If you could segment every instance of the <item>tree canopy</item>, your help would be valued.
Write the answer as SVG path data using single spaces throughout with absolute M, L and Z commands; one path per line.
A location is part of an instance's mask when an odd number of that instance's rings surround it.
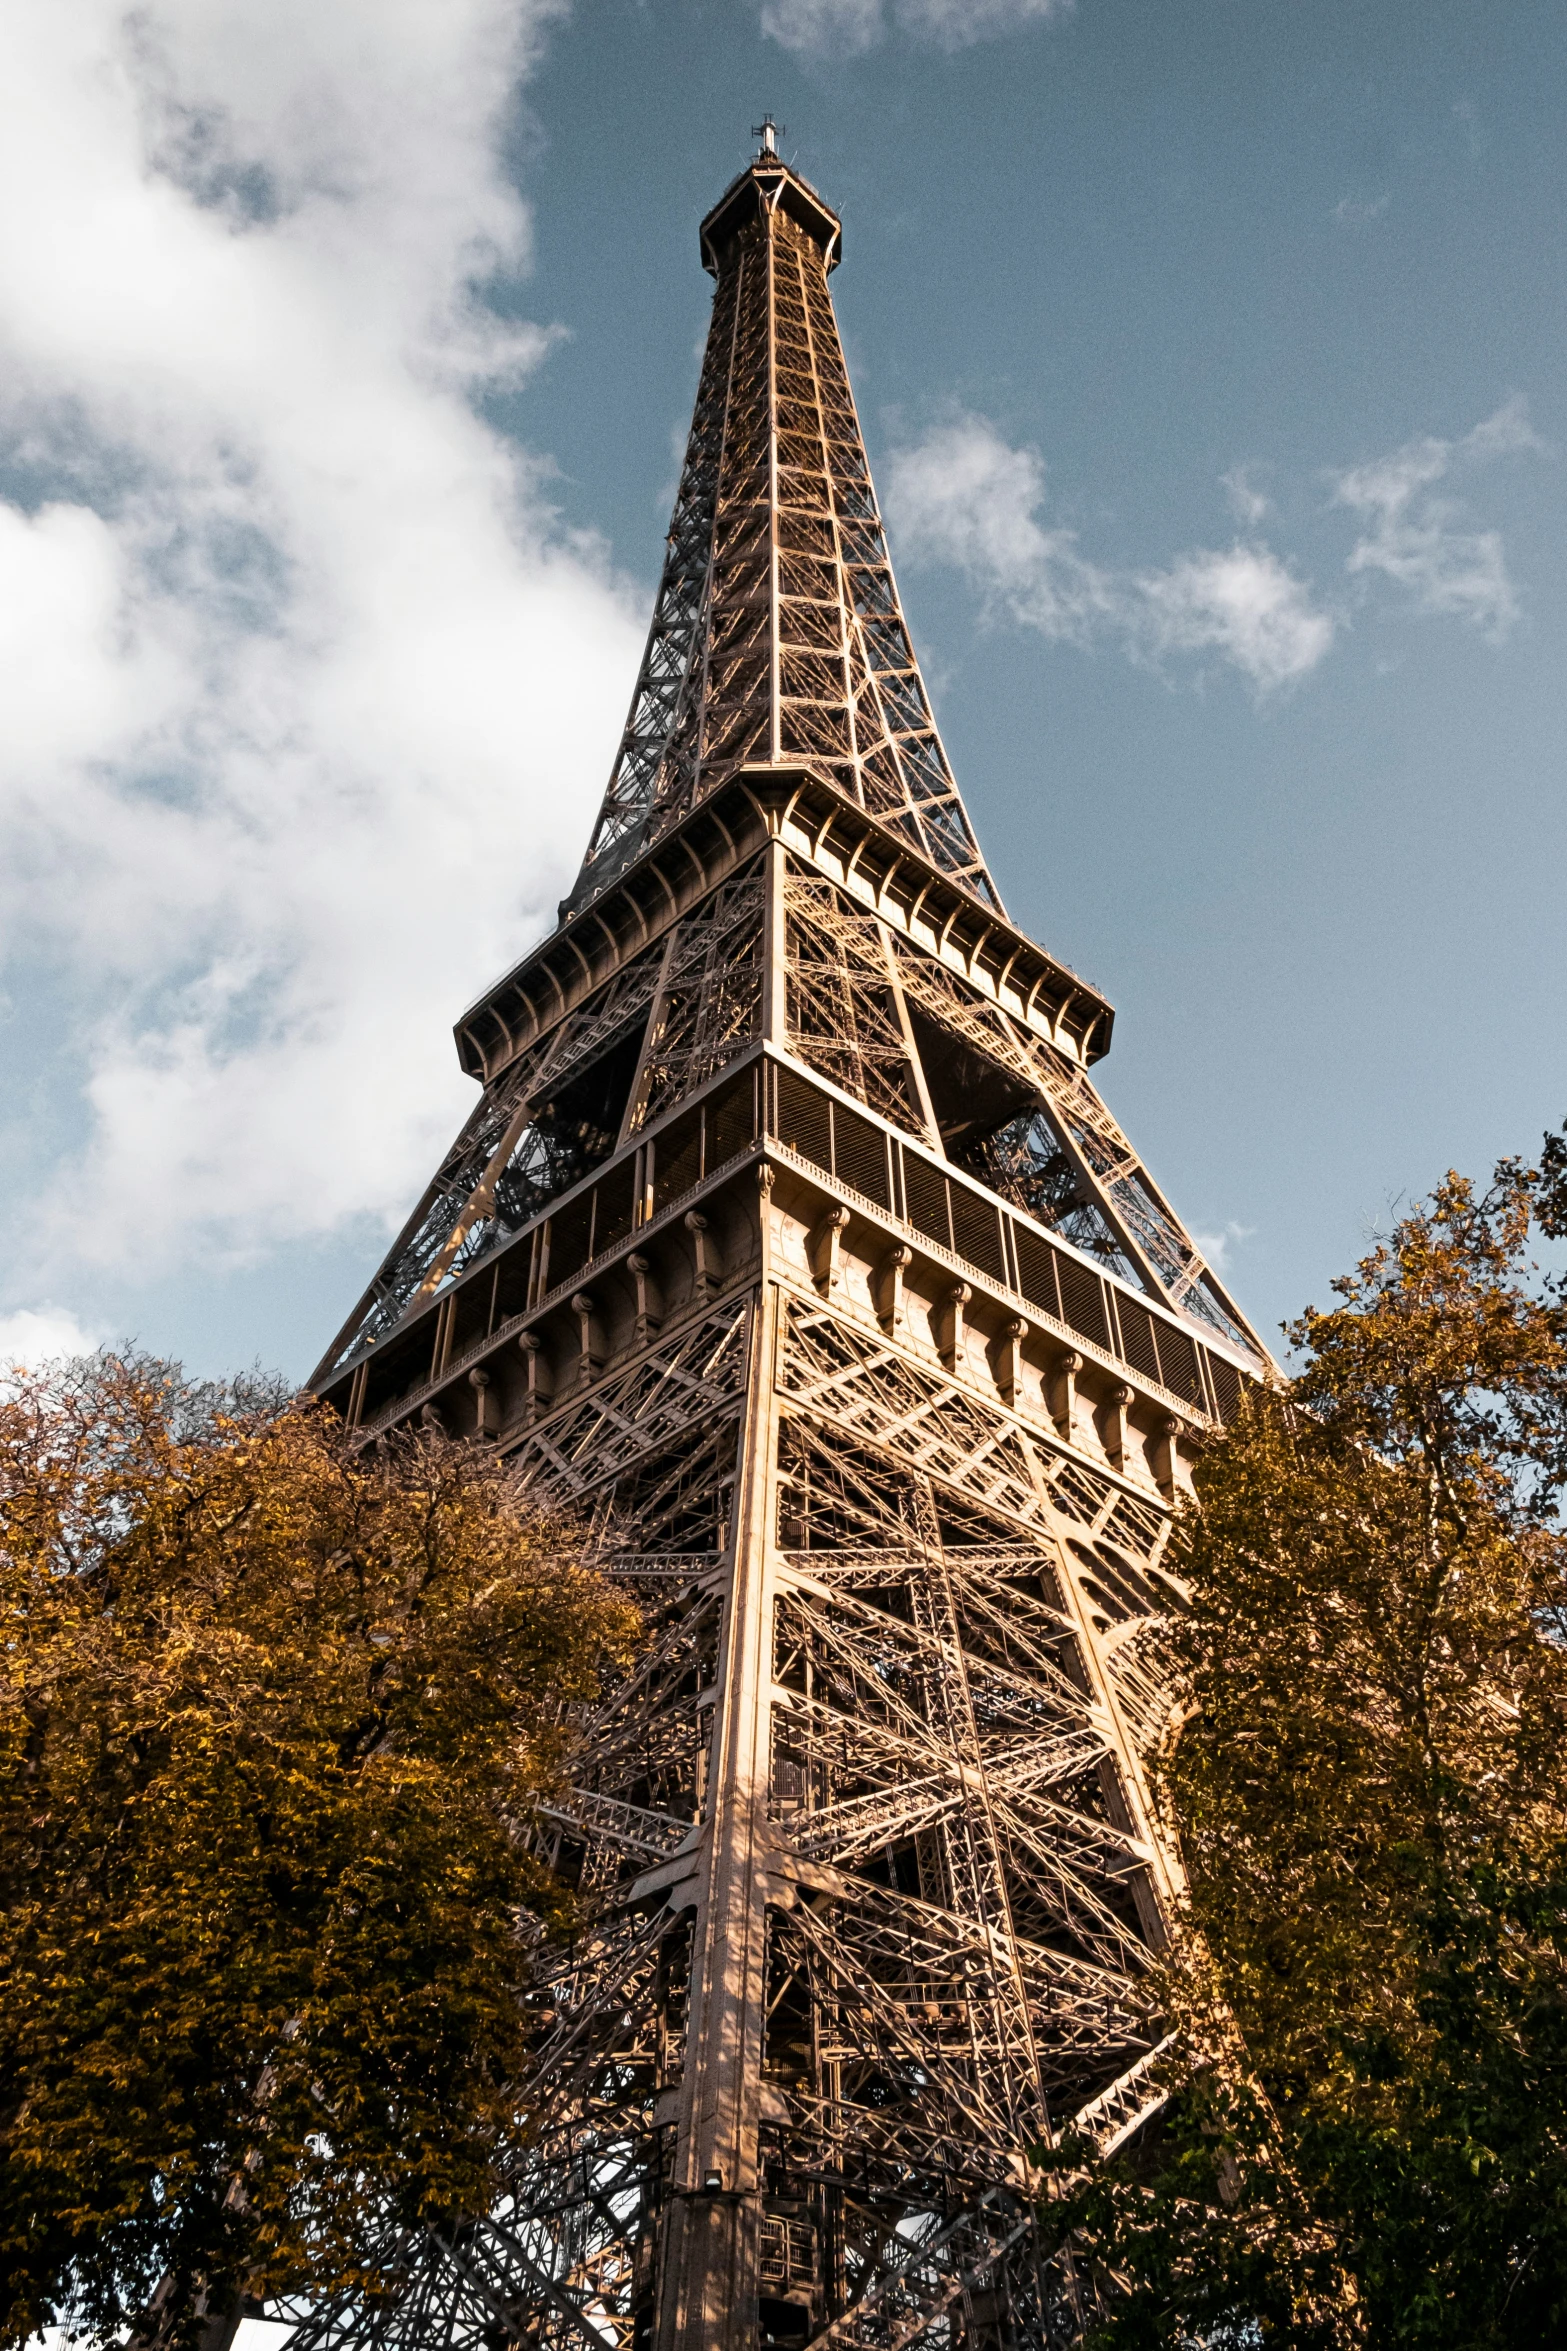
M 1212 1965 L 1204 1988 L 1170 1987 L 1187 2026 L 1188 2068 L 1151 2143 L 1067 2199 L 1112 2291 L 1101 2339 L 1126 2344 L 1351 2341 L 1414 2347 L 1533 2345 L 1567 2333 L 1567 1555 L 1558 1506 L 1567 1469 L 1567 1299 L 1548 1252 L 1567 1226 L 1567 1152 L 1555 1138 L 1535 1167 L 1506 1162 L 1485 1194 L 1454 1174 L 1335 1286 L 1339 1302 L 1290 1328 L 1302 1368 L 1206 1448 L 1168 1557 L 1191 1593 L 1175 1632 L 1184 1716 L 1162 1776 L 1190 1875 L 1191 1929 Z
M 201 1389 L 153 1361 L 106 1357 L 11 1384 L 0 1413 L 0 2345 L 19 2345 L 74 2292 L 78 2316 L 106 2335 L 139 2313 L 159 2278 L 226 2291 L 351 2278 L 386 2220 L 472 2212 L 490 2203 L 529 2047 L 528 1948 L 571 1922 L 522 1832 L 558 1766 L 560 1713 L 632 1648 L 636 1615 L 586 1564 L 578 1536 L 521 1508 L 492 1454 L 429 1430 L 356 1452 L 326 1416 L 243 1384 Z M 1103 2293 L 1090 2333 L 1103 2345 L 1506 2350 L 1567 2330 L 1567 1297 L 1549 1254 L 1567 1234 L 1567 1139 L 1550 1138 L 1537 1164 L 1504 1163 L 1485 1192 L 1452 1175 L 1289 1332 L 1301 1368 L 1206 1446 L 1167 1557 L 1189 1597 L 1173 1628 L 1182 1707 L 1160 1777 L 1190 1878 L 1188 1954 L 1157 1987 L 1184 2029 L 1165 2114 L 1108 2167 L 1062 2148 L 1053 2219 Z
M 194 1386 L 162 1362 L 107 1355 L 12 1381 L 0 1407 L 0 2323 L 0 2343 L 18 2345 L 74 2296 L 76 2320 L 105 2335 L 135 2318 L 160 2280 L 220 2293 L 347 2278 L 385 2221 L 486 2208 L 531 2030 L 523 1985 L 529 1944 L 568 1923 L 559 1892 L 529 1856 L 523 1830 L 557 1768 L 559 1712 L 634 1642 L 636 1614 L 583 1560 L 580 1536 L 521 1508 L 492 1455 L 429 1431 L 356 1452 L 328 1417 L 254 1385 Z

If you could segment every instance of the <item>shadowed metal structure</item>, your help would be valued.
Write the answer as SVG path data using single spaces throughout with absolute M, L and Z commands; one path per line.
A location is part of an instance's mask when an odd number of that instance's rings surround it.
M 1229 1414 L 1268 1359 L 1100 1099 L 1088 1072 L 1110 1043 L 1111 1006 L 1008 922 L 952 779 L 902 617 L 828 293 L 841 224 L 777 154 L 769 125 L 760 154 L 701 225 L 714 314 L 653 623 L 621 747 L 579 879 L 551 936 L 462 1016 L 456 1038 L 481 1099 L 313 1384 L 367 1435 L 424 1412 L 507 1451 L 524 1485 L 589 1517 L 603 1565 L 641 1599 L 648 1633 L 635 1673 L 574 1726 L 572 1784 L 538 1826 L 542 1850 L 583 1897 L 578 1941 L 537 1964 L 538 2051 L 505 2205 L 485 2218 L 384 2248 L 395 2295 L 373 2314 L 347 2301 L 301 2316 L 295 2351 L 437 2344 L 674 2351 L 773 2344 L 1004 2351 L 1071 2341 L 1081 2322 L 1077 2282 L 1035 2239 L 1027 2152 L 1073 2119 L 1110 2146 L 1143 2125 L 1156 2028 L 1138 1981 L 1169 1917 L 1174 1869 L 1150 1809 L 1143 1760 L 1163 1721 L 1161 1552 L 1189 1438 Z

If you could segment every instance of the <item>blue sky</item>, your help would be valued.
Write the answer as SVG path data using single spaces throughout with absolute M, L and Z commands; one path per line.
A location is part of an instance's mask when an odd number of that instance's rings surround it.
M 22 1348 L 131 1333 L 206 1370 L 260 1358 L 303 1375 L 464 1112 L 450 1019 L 543 924 L 586 839 L 639 654 L 708 308 L 693 232 L 766 108 L 847 226 L 835 294 L 906 602 L 962 787 L 1012 914 L 1111 993 L 1119 1015 L 1104 1091 L 1264 1328 L 1325 1293 L 1396 1199 L 1534 1142 L 1567 1112 L 1561 899 L 1567 529 L 1563 242 L 1567 19 L 1561 5 L 1257 0 L 969 0 L 580 0 L 574 9 L 501 0 L 178 0 L 140 12 L 26 0 L 2 34 L 13 124 L 0 160 L 0 657 L 10 721 L 0 754 L 5 990 L 0 1338 Z

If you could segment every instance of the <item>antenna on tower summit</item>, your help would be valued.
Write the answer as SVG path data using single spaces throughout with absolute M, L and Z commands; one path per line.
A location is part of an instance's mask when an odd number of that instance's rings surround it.
M 760 124 L 752 127 L 752 135 L 760 139 L 761 147 L 758 159 L 777 159 L 779 153 L 777 141 L 781 135 L 786 135 L 786 127 L 776 123 L 769 112 Z

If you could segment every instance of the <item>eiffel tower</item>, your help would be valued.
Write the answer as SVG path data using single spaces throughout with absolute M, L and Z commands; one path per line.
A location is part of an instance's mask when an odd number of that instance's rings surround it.
M 366 1437 L 422 1415 L 504 1450 L 526 1490 L 585 1519 L 601 1564 L 641 1601 L 647 1636 L 634 1672 L 575 1727 L 571 1782 L 542 1815 L 539 1848 L 583 1899 L 581 1935 L 539 1964 L 526 2126 L 497 2212 L 384 2248 L 392 2300 L 301 2312 L 292 2351 L 527 2345 L 558 2351 L 694 2351 L 771 2345 L 1024 2351 L 1080 2332 L 1083 2289 L 1037 2228 L 1029 2152 L 1072 2123 L 1110 2150 L 1147 2122 L 1159 2028 L 1140 1980 L 1170 1921 L 1177 1867 L 1150 1802 L 1145 1759 L 1165 1720 L 1161 1552 L 1194 1439 L 1229 1416 L 1269 1358 L 1099 1097 L 1088 1072 L 1110 1046 L 1111 1004 L 1009 921 L 953 781 L 903 618 L 828 291 L 842 224 L 778 151 L 770 122 L 758 153 L 700 225 L 713 316 L 647 649 L 584 866 L 551 934 L 462 1015 L 455 1036 L 480 1100 L 312 1383 Z

